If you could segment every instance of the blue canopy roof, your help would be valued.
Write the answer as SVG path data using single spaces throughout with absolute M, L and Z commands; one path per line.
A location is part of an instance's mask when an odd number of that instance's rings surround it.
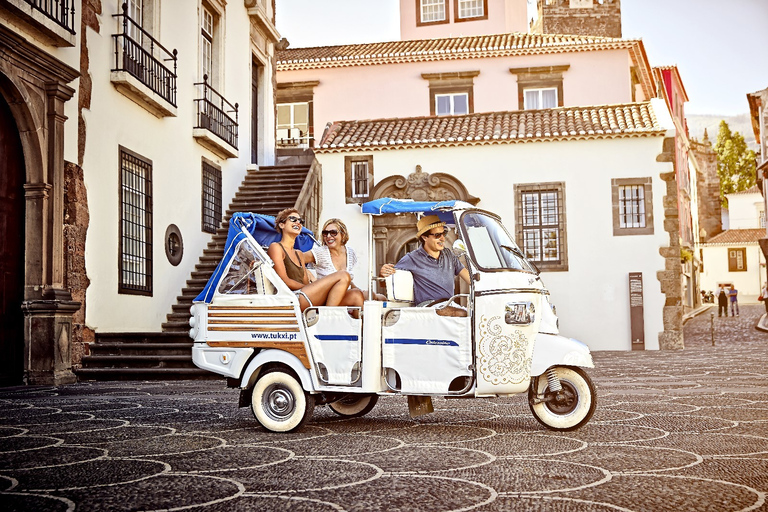
M 280 241 L 281 236 L 275 229 L 275 217 L 253 213 L 240 213 L 234 214 L 230 220 L 227 238 L 223 257 L 203 290 L 193 301 L 210 303 L 213 297 L 215 287 L 233 256 L 237 245 L 246 237 L 241 230 L 241 226 L 245 227 L 247 232 L 264 248 L 268 247 L 271 243 Z M 311 231 L 303 227 L 301 232 L 297 238 L 293 247 L 304 252 L 309 251 L 316 242 Z
M 472 208 L 471 204 L 458 200 L 451 200 L 435 202 L 423 201 L 417 201 L 389 198 L 381 198 L 361 204 L 363 214 L 377 215 L 403 213 L 423 213 L 433 215 L 437 215 L 445 222 L 453 223 L 453 216 L 450 212 L 454 209 L 468 208 Z

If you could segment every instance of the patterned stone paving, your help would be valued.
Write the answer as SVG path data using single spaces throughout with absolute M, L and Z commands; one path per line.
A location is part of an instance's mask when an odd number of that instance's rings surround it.
M 729 511 L 768 510 L 768 334 L 754 329 L 763 307 L 743 305 L 741 317 L 714 319 L 716 345 L 712 347 L 708 312 L 686 323 L 686 350 L 675 352 L 596 352 L 597 369 L 590 371 L 598 387 L 599 405 L 591 422 L 577 432 L 557 433 L 544 430 L 530 414 L 525 398 L 470 400 L 435 400 L 436 413 L 411 420 L 404 397 L 384 397 L 366 418 L 344 420 L 322 406 L 303 430 L 293 434 L 272 434 L 260 429 L 248 409 L 237 409 L 237 392 L 212 381 L 83 383 L 60 387 L 0 388 L 0 511 L 45 511 L 166 510 L 225 511 L 489 511 Z

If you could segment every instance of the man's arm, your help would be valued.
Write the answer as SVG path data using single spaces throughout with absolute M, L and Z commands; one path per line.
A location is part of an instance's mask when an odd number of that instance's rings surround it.
M 471 281 L 469 272 L 467 268 L 463 268 L 458 274 L 461 279 L 468 284 L 470 284 L 470 280 Z

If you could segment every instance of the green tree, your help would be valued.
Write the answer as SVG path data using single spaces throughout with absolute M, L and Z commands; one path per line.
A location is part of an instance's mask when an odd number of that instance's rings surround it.
M 718 166 L 717 170 L 720 183 L 720 195 L 722 206 L 727 206 L 725 194 L 746 190 L 755 185 L 756 159 L 755 152 L 748 148 L 743 136 L 738 132 L 733 132 L 724 120 L 720 124 L 714 150 L 717 154 Z

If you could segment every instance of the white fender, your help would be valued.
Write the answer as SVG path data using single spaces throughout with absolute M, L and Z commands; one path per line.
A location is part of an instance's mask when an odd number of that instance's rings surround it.
M 594 364 L 588 347 L 583 343 L 571 338 L 566 338 L 562 336 L 558 335 L 539 333 L 536 338 L 532 359 L 531 376 L 537 376 L 543 374 L 548 368 L 554 365 L 564 365 L 594 368 Z
M 312 392 L 314 389 L 309 371 L 296 356 L 285 351 L 277 349 L 268 349 L 260 352 L 251 360 L 242 375 L 240 387 L 244 389 L 249 386 L 251 377 L 262 366 L 267 363 L 277 362 L 282 363 L 290 367 L 298 376 L 301 382 L 302 388 L 306 391 Z

